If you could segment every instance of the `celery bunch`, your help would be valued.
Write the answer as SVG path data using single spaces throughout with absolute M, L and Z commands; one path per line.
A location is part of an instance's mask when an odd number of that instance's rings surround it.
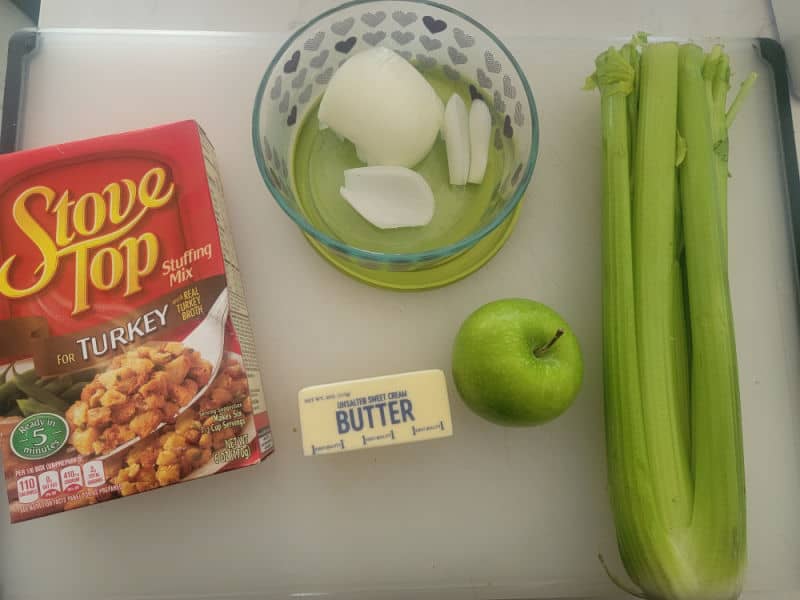
M 728 600 L 739 596 L 746 558 L 745 498 L 737 366 L 727 270 L 727 225 L 728 129 L 755 77 L 748 78 L 728 111 L 725 105 L 730 84 L 730 60 L 719 45 L 706 55 L 697 45 L 647 42 L 640 36 L 620 49 L 610 48 L 596 58 L 596 70 L 586 83 L 601 93 L 603 165 L 603 317 L 605 418 L 610 491 L 621 558 L 637 590 L 627 590 L 641 597 L 663 600 Z

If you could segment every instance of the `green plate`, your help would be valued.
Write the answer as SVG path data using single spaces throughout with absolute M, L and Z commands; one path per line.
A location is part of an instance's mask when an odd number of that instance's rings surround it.
M 306 237 L 314 249 L 324 258 L 339 270 L 362 282 L 378 287 L 402 291 L 416 291 L 441 287 L 455 282 L 475 272 L 487 263 L 503 246 L 515 228 L 522 204 L 522 200 L 505 221 L 478 243 L 446 262 L 424 270 L 414 271 L 401 271 L 379 270 L 363 267 L 332 253 L 323 245 L 307 234 Z

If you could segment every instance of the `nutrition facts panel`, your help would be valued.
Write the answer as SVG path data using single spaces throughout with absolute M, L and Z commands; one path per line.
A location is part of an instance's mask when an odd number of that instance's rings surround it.
M 213 147 L 204 132 L 201 131 L 201 140 L 214 213 L 217 221 L 225 268 L 229 295 L 229 314 L 242 349 L 242 356 L 247 373 L 253 407 L 256 412 L 264 410 L 264 397 L 256 350 L 254 337 L 248 314 L 241 273 L 236 256 L 236 250 L 231 233 L 225 204 L 224 195 L 216 163 L 216 155 Z

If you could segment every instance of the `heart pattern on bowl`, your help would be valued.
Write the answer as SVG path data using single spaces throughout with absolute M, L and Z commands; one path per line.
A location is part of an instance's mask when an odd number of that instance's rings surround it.
M 284 72 L 288 74 L 293 73 L 297 70 L 301 54 L 299 50 L 298 50 L 293 53 L 291 58 L 285 63 L 283 68 Z
M 411 52 L 406 50 L 402 50 L 404 51 L 397 51 L 397 54 L 401 56 L 403 58 L 408 61 L 411 61 L 413 56 Z
M 460 28 L 454 28 L 453 32 L 455 40 L 459 47 L 463 49 L 474 45 L 475 41 L 474 37 L 466 33 Z
M 401 45 L 406 45 L 415 39 L 415 35 L 409 31 L 394 31 L 391 35 L 392 39 L 396 42 Z
M 289 95 L 289 91 L 285 92 L 283 97 L 281 101 L 278 106 L 280 113 L 285 113 L 289 108 L 289 102 L 290 98 Z
M 283 191 L 283 187 L 281 184 L 277 175 L 272 168 L 269 168 L 268 173 L 269 171 L 269 176 L 270 180 L 279 190 Z
M 479 100 L 483 100 L 482 96 L 476 87 L 472 83 L 471 85 L 470 83 L 469 88 L 470 97 L 472 101 Z
M 364 42 L 372 46 L 375 46 L 386 38 L 386 33 L 382 31 L 377 31 L 373 32 L 367 32 L 362 35 L 362 38 Z
M 428 36 L 424 34 L 420 36 L 419 40 L 423 47 L 428 51 L 433 51 L 438 49 L 442 46 L 442 42 L 437 39 L 428 37 Z
M 496 90 L 493 97 L 494 101 L 494 108 L 496 112 L 500 113 L 504 113 L 506 109 L 506 105 L 502 98 L 500 91 Z
M 378 26 L 386 17 L 386 13 L 382 11 L 378 11 L 374 13 L 370 12 L 365 13 L 361 17 L 362 22 L 370 27 L 374 28 Z
M 330 53 L 328 49 L 325 49 L 319 54 L 311 59 L 309 63 L 311 67 L 317 69 L 322 68 L 325 64 L 327 60 Z
M 354 35 L 344 40 L 340 41 L 335 44 L 335 49 L 339 52 L 345 54 L 349 53 L 352 49 L 356 43 L 357 39 Z
M 430 33 L 435 34 L 439 33 L 443 31 L 448 27 L 445 21 L 426 15 L 422 18 L 423 23 Z
M 355 19 L 353 17 L 349 17 L 343 20 L 332 24 L 331 29 L 336 35 L 344 36 L 348 33 L 355 23 Z
M 334 71 L 332 67 L 328 67 L 326 70 L 318 74 L 315 79 L 315 82 L 321 85 L 326 85 L 330 80 L 332 76 Z
M 299 71 L 297 75 L 292 81 L 292 88 L 297 89 L 301 88 L 304 85 L 306 76 L 308 71 L 305 67 Z
M 297 117 L 297 107 L 298 106 L 294 105 L 291 110 L 287 119 L 287 125 L 291 127 L 292 126 L 296 123 Z
M 280 173 L 282 169 L 282 162 L 281 158 L 279 154 L 275 154 L 275 167 L 278 171 L 277 175 L 280 180 Z
M 431 69 L 435 67 L 437 63 L 435 59 L 431 56 L 424 54 L 420 53 L 416 55 L 416 62 L 419 67 L 423 69 Z
M 511 124 L 511 118 L 506 114 L 503 124 L 503 133 L 508 139 L 512 138 L 514 133 L 513 128 Z
M 477 80 L 479 85 L 483 88 L 488 90 L 492 90 L 493 84 L 491 78 L 484 72 L 482 68 L 477 68 Z
M 515 170 L 512 176 L 511 180 L 511 184 L 515 186 L 518 182 L 522 171 L 522 164 L 519 164 Z
M 505 75 L 503 78 L 503 85 L 504 95 L 508 98 L 513 100 L 516 96 L 516 88 L 514 88 L 511 82 L 511 79 L 509 75 Z
M 268 144 L 266 134 L 262 139 L 262 147 L 266 158 L 268 162 L 272 162 L 272 152 L 271 148 Z
M 486 66 L 488 71 L 496 74 L 501 72 L 502 68 L 501 64 L 496 60 L 493 53 L 489 49 L 484 54 Z
M 308 51 L 316 51 L 320 46 L 325 37 L 325 33 L 319 30 L 315 35 L 307 40 L 304 44 L 304 49 Z
M 451 45 L 448 49 L 448 54 L 452 63 L 455 65 L 464 64 L 467 62 L 467 56 L 459 51 Z
M 276 79 L 274 84 L 270 92 L 271 99 L 276 100 L 280 97 L 282 90 L 282 77 L 279 75 Z
M 521 102 L 517 101 L 515 106 L 514 119 L 515 124 L 520 127 L 524 125 L 525 120 L 523 112 L 523 108 Z
M 460 73 L 448 65 L 444 64 L 443 67 L 443 71 L 446 76 L 450 79 L 455 81 L 460 79 Z
M 406 27 L 410 25 L 416 21 L 418 17 L 414 12 L 406 12 L 398 10 L 394 12 L 393 11 L 392 16 L 393 20 L 398 23 L 402 27 Z
M 501 132 L 499 128 L 495 129 L 494 138 L 494 145 L 497 150 L 502 150 L 503 146 L 503 141 Z
M 301 105 L 306 103 L 311 99 L 312 89 L 313 85 L 309 84 L 298 97 L 298 100 Z

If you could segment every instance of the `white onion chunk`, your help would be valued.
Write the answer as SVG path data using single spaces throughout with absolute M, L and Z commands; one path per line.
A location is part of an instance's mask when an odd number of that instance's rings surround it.
M 491 115 L 488 107 L 482 99 L 474 99 L 471 105 L 469 116 L 470 148 L 470 163 L 468 179 L 469 183 L 479 184 L 483 181 L 487 165 L 491 134 Z
M 462 98 L 458 94 L 453 94 L 448 101 L 445 110 L 443 131 L 447 154 L 450 184 L 460 186 L 466 185 L 470 167 L 470 156 L 469 121 L 466 106 Z
M 420 174 L 405 167 L 391 166 L 377 166 L 351 169 L 344 171 L 345 184 L 340 190 L 340 194 L 359 214 L 376 227 L 383 229 L 424 226 L 430 223 L 434 214 L 434 197 L 430 186 Z
M 371 166 L 375 165 L 412 167 L 421 161 L 430 151 L 442 126 L 444 107 L 432 86 L 410 63 L 388 48 L 375 47 L 350 57 L 334 74 L 325 91 L 318 112 L 321 128 L 328 127 L 353 143 L 361 160 Z

